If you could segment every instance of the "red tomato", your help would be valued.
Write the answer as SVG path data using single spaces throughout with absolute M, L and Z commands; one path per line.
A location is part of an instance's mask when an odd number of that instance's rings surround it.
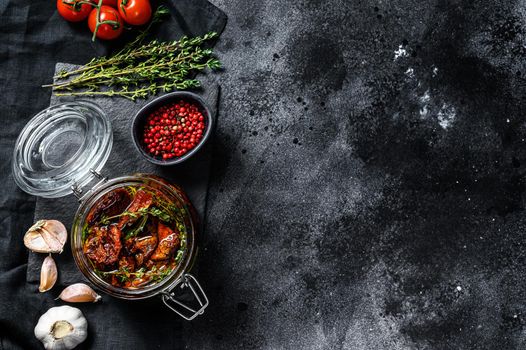
M 116 8 L 117 8 L 118 0 L 102 0 L 102 5 L 110 6 Z M 99 0 L 87 0 L 92 2 L 96 5 L 100 4 L 99 3 Z
M 118 0 L 118 9 L 119 13 L 124 20 L 128 23 L 132 25 L 142 25 L 148 22 L 151 18 L 152 10 L 149 0 Z
M 79 4 L 79 0 L 57 0 L 57 9 L 59 13 L 62 17 L 68 21 L 73 22 L 78 22 L 83 20 L 87 18 L 94 7 L 86 3 Z
M 117 8 L 118 2 L 118 0 L 103 0 L 102 3 L 104 5 L 110 6 L 116 8 Z M 99 2 L 97 0 L 95 1 Z
M 112 7 L 117 8 L 118 0 L 102 0 L 102 4 L 101 5 L 111 6 Z M 90 1 L 97 5 L 99 4 L 99 0 L 88 0 Z
M 99 22 L 110 21 L 116 22 L 115 24 L 105 23 L 99 25 L 96 35 L 97 38 L 104 40 L 111 40 L 116 38 L 120 36 L 123 30 L 123 26 L 124 24 L 117 10 L 109 6 L 102 5 L 100 10 Z M 90 13 L 88 21 L 88 25 L 91 31 L 94 32 L 96 28 L 97 22 L 97 13 L 96 9 Z

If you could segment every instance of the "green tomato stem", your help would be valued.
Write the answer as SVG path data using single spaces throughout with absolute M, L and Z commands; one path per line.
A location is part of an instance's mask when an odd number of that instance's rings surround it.
M 93 33 L 92 39 L 93 43 L 95 41 L 97 32 L 100 25 L 100 12 L 103 0 L 99 0 L 99 1 L 96 7 L 96 24 L 95 29 Z

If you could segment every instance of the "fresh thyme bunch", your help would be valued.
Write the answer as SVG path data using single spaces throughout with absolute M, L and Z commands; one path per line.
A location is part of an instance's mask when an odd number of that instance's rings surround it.
M 149 27 L 135 40 L 113 56 L 96 58 L 92 59 L 88 64 L 74 71 L 61 71 L 54 77 L 55 83 L 43 86 L 53 88 L 54 94 L 58 96 L 120 96 L 133 100 L 162 92 L 167 92 L 175 90 L 183 90 L 200 86 L 199 80 L 190 78 L 191 74 L 208 68 L 214 70 L 220 68 L 220 63 L 212 54 L 212 50 L 203 48 L 205 42 L 217 37 L 217 33 L 213 32 L 208 33 L 201 37 L 188 38 L 184 37 L 177 41 L 167 42 L 152 41 L 146 44 L 140 45 Z M 152 22 L 158 21 L 160 14 L 156 13 Z

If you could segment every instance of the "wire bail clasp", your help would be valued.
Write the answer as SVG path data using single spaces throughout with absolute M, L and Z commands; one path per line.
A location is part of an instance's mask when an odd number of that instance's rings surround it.
M 79 201 L 79 202 L 83 202 L 82 201 L 86 194 L 85 193 L 83 197 L 83 190 L 81 186 L 76 182 L 75 181 L 71 187 L 72 191 L 75 196 Z M 104 176 L 97 171 L 92 168 L 90 168 L 90 172 L 95 178 L 99 180 L 92 188 L 96 188 L 101 184 L 107 181 L 108 178 Z
M 169 291 L 163 292 L 162 299 L 166 306 L 183 318 L 189 321 L 204 313 L 205 310 L 209 303 L 208 299 L 201 286 L 193 275 L 186 273 Z M 174 291 L 178 286 L 181 290 L 188 289 L 193 293 L 194 303 L 198 305 L 198 307 L 193 306 L 189 306 L 176 298 Z

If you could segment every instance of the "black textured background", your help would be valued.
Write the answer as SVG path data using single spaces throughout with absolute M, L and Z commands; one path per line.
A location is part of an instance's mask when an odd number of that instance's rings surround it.
M 226 70 L 216 78 L 222 85 L 220 116 L 216 138 L 207 219 L 207 240 L 201 252 L 199 277 L 209 293 L 211 305 L 204 316 L 183 326 L 180 346 L 190 349 L 522 349 L 526 348 L 524 175 L 526 162 L 524 113 L 525 107 L 526 6 L 523 1 L 335 1 L 270 1 L 212 0 L 229 15 L 229 23 L 216 48 Z
M 200 258 L 201 277 L 213 292 L 213 305 L 204 317 L 194 323 L 187 341 L 191 349 L 526 349 L 525 314 L 525 220 L 524 211 L 526 150 L 525 145 L 526 7 L 523 1 L 256 1 L 214 0 L 229 16 L 229 23 L 217 48 L 227 69 L 220 78 L 222 85 L 221 116 L 217 138 L 222 146 L 216 149 L 209 202 L 207 251 Z

